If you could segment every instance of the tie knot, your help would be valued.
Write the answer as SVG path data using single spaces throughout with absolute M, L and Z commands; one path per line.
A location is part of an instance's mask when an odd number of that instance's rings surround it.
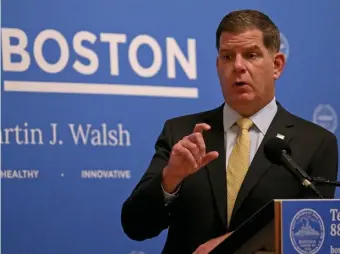
M 253 122 L 248 118 L 241 118 L 237 120 L 237 122 L 238 126 L 242 129 L 249 130 L 253 124 Z

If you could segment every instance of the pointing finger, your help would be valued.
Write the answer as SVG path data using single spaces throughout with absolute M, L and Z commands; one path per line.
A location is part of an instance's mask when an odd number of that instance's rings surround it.
M 201 124 L 196 124 L 193 132 L 201 132 L 201 133 L 205 130 L 210 130 L 211 126 L 205 123 L 199 123 Z

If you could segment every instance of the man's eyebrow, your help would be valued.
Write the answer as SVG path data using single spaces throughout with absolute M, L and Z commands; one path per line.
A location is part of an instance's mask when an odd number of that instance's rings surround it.
M 260 50 L 261 48 L 257 45 L 252 45 L 250 46 L 249 46 L 244 47 L 248 50 L 252 49 L 255 50 Z
M 261 50 L 261 48 L 257 45 L 251 45 L 249 46 L 245 46 L 244 49 L 247 50 Z M 224 47 L 226 48 L 220 48 L 219 52 L 222 53 L 233 51 L 234 50 L 228 47 Z
M 227 53 L 232 51 L 232 49 L 227 48 L 223 48 L 222 50 L 222 47 L 219 51 L 219 53 Z

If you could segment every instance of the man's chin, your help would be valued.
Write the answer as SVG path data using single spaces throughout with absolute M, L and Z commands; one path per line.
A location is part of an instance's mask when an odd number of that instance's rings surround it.
M 250 93 L 244 93 L 236 95 L 234 99 L 233 100 L 233 104 L 241 106 L 248 106 L 254 103 L 255 99 L 255 98 L 254 94 Z
M 234 99 L 227 104 L 241 115 L 245 116 L 249 116 L 254 113 L 254 112 L 256 109 L 256 101 L 254 95 L 250 94 L 244 94 L 240 95 L 237 95 L 239 96 L 232 98 Z

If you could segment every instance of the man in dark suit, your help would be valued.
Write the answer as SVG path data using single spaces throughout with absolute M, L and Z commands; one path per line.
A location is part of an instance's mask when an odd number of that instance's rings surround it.
M 223 18 L 216 32 L 216 43 L 218 54 L 216 65 L 225 103 L 213 110 L 171 119 L 166 122 L 155 146 L 156 151 L 146 172 L 123 206 L 121 219 L 124 231 L 130 238 L 140 241 L 157 236 L 165 229 L 169 229 L 163 253 L 193 253 L 199 246 L 232 231 L 265 204 L 274 199 L 315 197 L 314 193 L 303 188 L 290 172 L 284 168 L 270 163 L 264 155 L 263 146 L 269 138 L 278 136 L 289 142 L 294 160 L 312 176 L 321 176 L 327 179 L 336 180 L 338 164 L 338 152 L 336 137 L 325 129 L 289 113 L 275 100 L 275 80 L 279 78 L 285 65 L 285 57 L 280 51 L 280 34 L 274 23 L 263 13 L 251 10 L 243 10 L 230 13 Z M 324 197 L 333 198 L 336 190 L 332 187 L 319 187 Z

